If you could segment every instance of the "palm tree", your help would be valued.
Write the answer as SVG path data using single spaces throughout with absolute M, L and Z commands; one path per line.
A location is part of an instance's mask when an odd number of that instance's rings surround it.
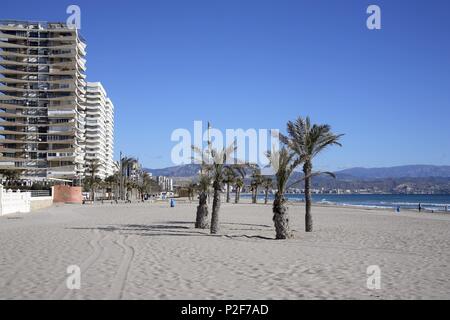
M 228 167 L 225 172 L 224 178 L 224 182 L 226 185 L 226 202 L 229 203 L 230 201 L 230 186 L 235 182 L 236 178 L 236 174 L 232 167 Z
M 236 175 L 234 187 L 235 187 L 235 204 L 239 203 L 241 190 L 244 186 L 244 183 L 246 175 L 246 169 L 250 167 L 250 165 L 248 164 L 244 164 L 240 165 L 236 164 L 232 167 L 235 172 L 235 176 Z
M 257 165 L 253 170 L 251 183 L 252 197 L 252 203 L 256 204 L 257 202 L 258 190 L 259 186 L 263 183 L 263 177 L 262 177 L 260 168 Z
M 243 178 L 239 177 L 237 177 L 235 181 L 235 202 L 236 204 L 239 203 L 240 197 L 240 193 L 244 185 L 244 181 Z
M 289 121 L 287 127 L 288 136 L 280 135 L 281 141 L 287 145 L 291 150 L 295 152 L 303 164 L 303 166 L 305 193 L 305 232 L 313 232 L 313 223 L 311 213 L 311 178 L 322 173 L 320 172 L 312 172 L 313 165 L 312 162 L 315 156 L 328 147 L 334 145 L 341 146 L 339 140 L 344 135 L 340 134 L 336 135 L 331 131 L 331 127 L 328 125 L 311 125 L 309 117 L 303 118 L 299 117 L 295 122 Z M 325 173 L 334 176 L 331 172 L 323 172 Z
M 188 200 L 191 201 L 194 199 L 195 189 L 197 188 L 197 184 L 194 182 L 190 182 L 185 188 L 186 191 L 187 189 L 188 196 Z
M 135 189 L 136 185 L 136 184 L 134 181 L 127 179 L 125 185 L 125 199 L 127 202 L 131 202 L 133 198 L 133 190 Z
M 140 178 L 138 182 L 137 181 L 136 187 L 139 193 L 139 197 L 142 202 L 144 202 L 144 194 L 148 192 L 150 188 L 151 182 L 151 176 L 147 173 L 149 172 L 142 172 L 141 180 Z
M 195 228 L 203 229 L 207 229 L 209 226 L 208 218 L 209 214 L 208 210 L 207 199 L 211 183 L 211 178 L 207 175 L 201 175 L 198 182 L 197 186 L 199 193 L 199 204 L 197 208 Z
M 109 191 L 109 200 L 112 200 L 112 195 L 114 192 L 114 196 L 116 200 L 117 198 L 117 191 L 118 187 L 120 184 L 120 178 L 118 173 L 114 173 L 113 175 L 109 176 L 105 179 L 105 181 L 111 191 L 110 193 Z
M 301 162 L 300 158 L 296 157 L 296 154 L 285 147 L 282 147 L 279 151 L 267 152 L 267 157 L 269 160 L 270 166 L 274 169 L 275 173 L 276 184 L 277 190 L 273 204 L 273 220 L 276 232 L 276 239 L 288 239 L 294 237 L 289 226 L 289 219 L 288 208 L 286 205 L 285 193 L 288 188 L 287 183 L 294 170 Z
M 83 181 L 83 186 L 86 191 L 90 192 L 90 197 L 93 202 L 95 199 L 94 197 L 96 188 L 101 186 L 102 182 L 102 180 L 98 177 L 86 176 Z
M 90 178 L 88 181 L 90 186 L 91 196 L 92 201 L 95 201 L 95 187 L 99 185 L 100 185 L 101 179 L 99 182 L 98 179 L 99 179 L 96 175 L 98 170 L 101 166 L 100 162 L 96 160 L 89 162 L 88 169 L 90 173 Z
M 268 177 L 263 179 L 262 185 L 265 191 L 265 199 L 264 203 L 267 204 L 268 202 L 268 197 L 269 189 L 272 188 L 273 184 L 273 182 L 271 178 Z
M 211 148 L 211 143 L 207 142 L 209 146 L 206 152 L 208 153 L 207 162 L 204 161 L 204 152 L 200 149 L 194 146 L 192 147 L 194 152 L 200 155 L 202 160 L 202 172 L 206 171 L 213 181 L 213 204 L 210 229 L 211 234 L 217 234 L 219 231 L 219 214 L 221 203 L 222 186 L 226 172 L 233 166 L 229 164 L 233 154 L 236 149 L 236 143 L 231 144 L 229 147 L 218 150 Z

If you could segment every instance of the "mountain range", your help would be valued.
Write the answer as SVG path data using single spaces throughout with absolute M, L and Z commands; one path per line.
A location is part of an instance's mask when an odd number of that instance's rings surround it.
M 353 168 L 342 170 L 335 173 L 338 175 L 345 176 L 349 176 L 361 179 L 376 179 L 399 178 L 450 178 L 450 166 L 421 165 L 405 165 L 407 166 L 402 166 L 379 168 Z
M 391 179 L 400 178 L 450 178 L 450 166 L 422 165 L 408 165 L 404 166 L 400 166 L 379 168 L 368 168 L 356 167 L 334 172 L 339 180 L 350 180 L 354 179 L 361 180 Z M 200 170 L 200 165 L 196 164 L 188 164 L 185 165 L 170 167 L 159 169 L 144 169 L 148 172 L 154 176 L 163 176 L 185 178 L 197 176 Z

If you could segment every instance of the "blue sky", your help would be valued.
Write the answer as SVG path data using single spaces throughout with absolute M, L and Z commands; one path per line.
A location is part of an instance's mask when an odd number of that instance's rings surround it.
M 314 122 L 331 124 L 336 133 L 345 133 L 343 148 L 330 149 L 317 159 L 316 167 L 333 170 L 357 166 L 373 167 L 409 164 L 450 164 L 450 26 L 448 22 L 450 2 L 446 0 L 388 0 L 317 0 L 313 1 L 257 0 L 61 1 L 42 1 L 3 1 L 0 19 L 16 19 L 66 21 L 66 7 L 72 3 L 81 6 L 82 32 L 88 43 L 88 81 L 102 81 L 116 107 L 116 158 L 120 151 L 138 157 L 147 168 L 171 166 L 170 153 L 176 143 L 170 141 L 172 130 L 179 128 L 193 129 L 193 120 L 211 121 L 216 128 L 279 128 L 284 131 L 286 122 L 299 116 L 309 115 Z M 382 12 L 382 30 L 371 31 L 366 28 L 366 8 L 371 4 L 380 5 Z

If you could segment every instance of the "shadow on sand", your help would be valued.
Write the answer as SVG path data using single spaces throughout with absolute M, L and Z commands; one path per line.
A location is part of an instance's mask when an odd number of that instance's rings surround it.
M 247 224 L 229 223 L 222 223 L 223 226 L 231 225 L 232 226 L 247 226 L 260 227 L 258 228 L 239 228 L 225 229 L 223 234 L 218 234 L 214 235 L 210 234 L 208 229 L 193 229 L 194 222 L 176 221 L 169 221 L 163 223 L 151 225 L 139 224 L 128 224 L 93 227 L 79 227 L 65 228 L 69 230 L 95 230 L 107 232 L 118 232 L 123 234 L 158 237 L 159 236 L 193 236 L 216 237 L 224 237 L 230 239 L 240 238 L 274 240 L 274 238 L 267 237 L 256 235 L 248 235 L 226 234 L 235 231 L 264 231 L 260 228 L 270 228 L 266 225 Z M 183 226 L 187 224 L 192 226 Z

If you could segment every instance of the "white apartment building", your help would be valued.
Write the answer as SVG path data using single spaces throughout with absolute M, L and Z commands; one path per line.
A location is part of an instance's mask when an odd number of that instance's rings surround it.
M 115 166 L 113 158 L 114 134 L 114 105 L 108 97 L 104 88 L 100 82 L 88 82 L 86 89 L 86 141 L 85 146 L 86 174 L 90 174 L 92 163 L 96 163 L 98 166 L 95 173 L 96 176 L 102 179 L 114 174 L 115 170 Z
M 76 29 L 70 29 L 63 23 L 18 21 L 2 20 L 0 24 L 0 169 L 18 173 L 22 178 L 30 180 L 44 180 L 50 178 L 58 178 L 76 180 L 84 176 L 85 162 L 84 148 L 85 140 L 85 98 L 86 44 Z

